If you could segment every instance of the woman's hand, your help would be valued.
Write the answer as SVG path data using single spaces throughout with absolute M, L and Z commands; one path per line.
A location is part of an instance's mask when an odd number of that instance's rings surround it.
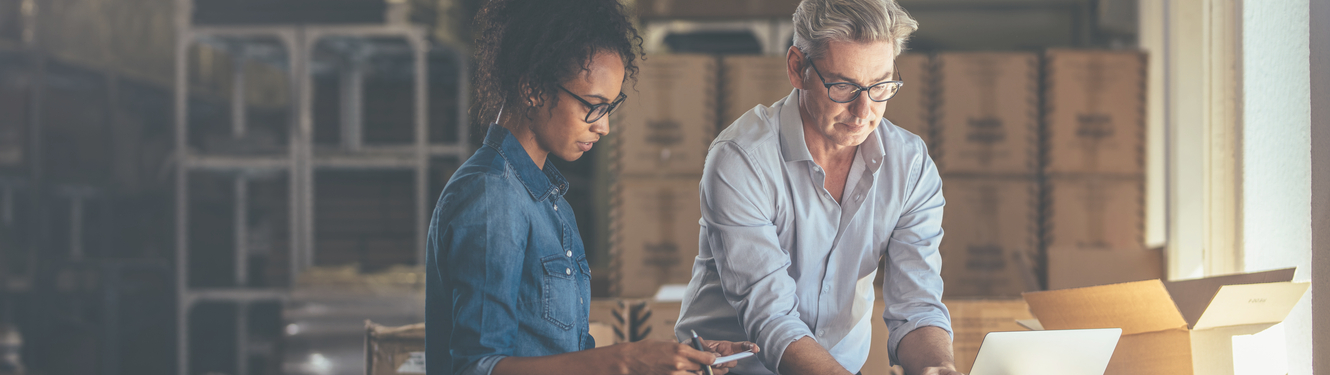
M 705 366 L 711 365 L 719 355 L 715 353 L 699 351 L 685 344 L 658 340 L 646 340 L 630 343 L 615 345 L 619 349 L 617 352 L 620 374 L 661 375 L 690 375 L 695 374 Z
M 755 344 L 751 342 L 734 342 L 718 340 L 707 340 L 703 339 L 703 344 L 709 351 L 714 352 L 719 356 L 725 356 L 747 351 L 751 351 L 755 353 L 759 352 L 760 348 Z M 730 369 L 736 366 L 738 361 L 732 361 L 721 364 L 716 364 L 712 366 L 714 375 L 722 375 L 727 374 Z

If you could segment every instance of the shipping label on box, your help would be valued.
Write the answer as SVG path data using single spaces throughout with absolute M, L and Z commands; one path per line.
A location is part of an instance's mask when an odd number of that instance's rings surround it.
M 991 173 L 1032 174 L 1037 171 L 1038 137 L 1038 58 L 1032 53 L 944 53 L 936 56 L 937 107 L 936 138 L 931 141 L 935 147 L 940 171 L 944 173 Z
M 1144 178 L 1138 177 L 1083 176 L 1050 177 L 1045 184 L 1043 193 L 1047 200 L 1045 208 L 1044 242 L 1049 249 L 1081 249 L 1085 250 L 1138 249 L 1144 248 Z
M 748 111 L 759 105 L 769 106 L 789 95 L 793 90 L 787 72 L 785 56 L 759 56 L 746 55 L 742 56 L 727 56 L 723 58 L 721 71 L 722 113 L 719 125 L 723 128 L 732 123 Z
M 653 296 L 662 284 L 686 284 L 690 281 L 693 262 L 698 253 L 699 236 L 700 200 L 698 191 L 699 177 L 682 177 L 657 179 L 629 178 L 620 180 L 615 200 L 612 205 L 611 241 L 611 293 L 624 298 L 641 298 Z
M 1090 51 L 1052 50 L 1045 54 L 1044 108 L 1046 155 L 1045 170 L 1049 173 L 1103 173 L 1136 174 L 1144 173 L 1145 120 L 1145 54 L 1132 51 Z
M 1283 321 L 1307 291 L 1309 283 L 1292 283 L 1293 269 L 1165 283 L 1154 280 L 1081 288 L 1025 293 L 1024 297 L 1042 329 L 1122 328 L 1123 335 L 1116 348 L 1107 370 L 1108 375 L 1173 374 L 1228 375 L 1234 373 L 1234 365 L 1260 353 L 1233 352 L 1233 338 L 1259 332 Z
M 943 223 L 945 234 L 940 249 L 943 262 L 942 273 L 947 297 L 1016 296 L 1025 290 L 1038 290 L 1036 256 L 1038 235 L 1036 183 L 1033 178 L 1015 177 L 977 177 L 945 176 L 943 190 L 947 203 Z
M 660 175 L 701 174 L 707 147 L 715 137 L 717 98 L 716 89 L 717 63 L 715 57 L 702 55 L 656 55 L 641 62 L 637 85 L 624 85 L 624 90 L 628 97 L 611 121 L 611 132 L 616 138 L 618 172 L 624 175 Z
M 895 68 L 898 73 L 896 79 L 905 82 L 898 93 L 887 102 L 884 115 L 891 123 L 919 136 L 932 146 L 930 133 L 933 121 L 933 97 L 934 91 L 930 57 L 924 54 L 906 53 L 895 58 Z

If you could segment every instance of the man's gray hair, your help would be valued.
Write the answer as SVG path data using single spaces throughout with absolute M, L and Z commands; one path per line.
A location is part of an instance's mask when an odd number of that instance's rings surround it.
M 793 14 L 793 23 L 795 30 L 793 44 L 809 59 L 819 58 L 825 53 L 826 47 L 829 41 L 850 42 L 867 42 L 890 41 L 894 42 L 895 55 L 901 54 L 909 37 L 918 27 L 918 23 L 894 0 L 802 0 Z

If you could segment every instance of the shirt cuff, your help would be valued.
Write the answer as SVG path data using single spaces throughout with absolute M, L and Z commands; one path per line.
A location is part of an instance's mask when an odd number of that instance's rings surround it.
M 790 344 L 804 337 L 816 338 L 804 323 L 796 318 L 788 318 L 771 325 L 764 330 L 759 336 L 759 345 L 761 349 L 759 355 L 763 356 L 762 363 L 774 374 L 779 374 L 778 368 L 785 351 Z
M 499 361 L 509 356 L 501 355 L 493 355 L 491 356 L 483 357 L 473 364 L 462 371 L 459 375 L 490 375 Z M 427 362 L 427 369 L 429 365 Z
M 949 319 L 942 317 L 930 317 L 908 321 L 889 331 L 888 348 L 890 363 L 899 365 L 900 361 L 897 355 L 897 351 L 899 344 L 904 337 L 911 332 L 919 328 L 931 326 L 937 327 L 946 331 L 954 342 L 954 334 Z

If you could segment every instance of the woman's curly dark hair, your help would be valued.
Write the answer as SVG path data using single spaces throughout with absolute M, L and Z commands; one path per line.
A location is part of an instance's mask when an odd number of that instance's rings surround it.
M 475 24 L 480 33 L 476 45 L 476 82 L 478 93 L 476 112 L 480 121 L 489 121 L 497 116 L 500 106 L 506 104 L 506 112 L 529 114 L 530 110 L 541 106 L 547 97 L 557 104 L 558 94 L 558 84 L 588 69 L 594 55 L 605 50 L 622 56 L 625 70 L 625 81 L 636 79 L 636 60 L 641 57 L 642 39 L 627 17 L 624 7 L 618 0 L 489 0 L 479 12 Z

